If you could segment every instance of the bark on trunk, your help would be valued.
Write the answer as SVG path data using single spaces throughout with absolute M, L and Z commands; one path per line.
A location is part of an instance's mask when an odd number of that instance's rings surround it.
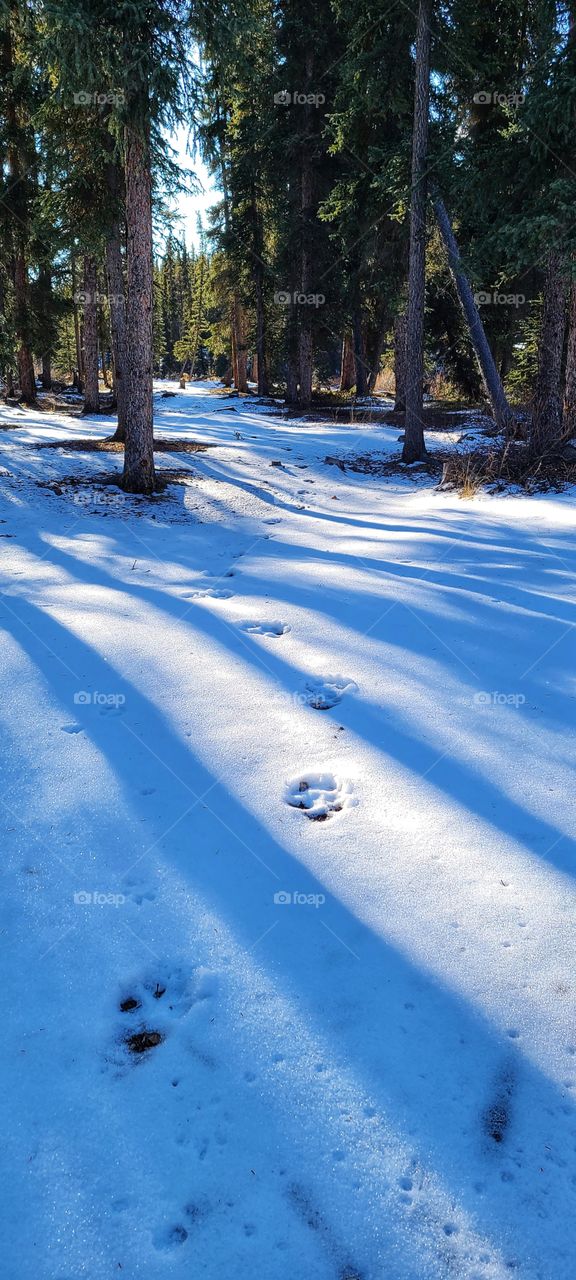
M 147 117 L 140 130 L 134 123 L 127 128 L 125 136 L 127 256 L 126 346 L 126 431 L 123 486 L 127 492 L 150 494 L 155 490 L 155 478 L 153 444 L 153 286 L 150 129 Z
M 570 313 L 567 350 L 562 429 L 562 435 L 565 440 L 570 439 L 576 432 L 576 279 L 573 279 L 570 292 Z
M 258 396 L 265 396 L 269 395 L 269 388 L 267 360 L 265 314 L 263 290 L 264 286 L 263 269 L 258 265 L 255 274 L 256 308 L 256 350 L 257 382 Z
M 52 386 L 51 361 L 50 353 L 44 353 L 42 359 L 42 368 L 41 379 L 43 390 L 50 390 Z
M 122 252 L 122 244 L 120 222 L 118 217 L 114 223 L 113 231 L 106 244 L 106 261 L 113 367 L 118 419 L 113 439 L 124 443 L 126 436 L 126 308 Z
M 236 370 L 235 377 L 235 385 L 238 392 L 243 393 L 248 393 L 247 366 L 247 350 L 243 310 L 239 299 L 235 296 L 234 303 L 234 343 Z
M 380 363 L 384 347 L 387 329 L 389 326 L 389 316 L 386 307 L 382 313 L 375 339 L 367 356 L 368 374 L 367 386 L 370 393 L 374 391 L 380 369 Z
M 395 412 L 405 412 L 406 406 L 406 327 L 407 319 L 406 312 L 400 312 L 396 318 L 394 328 L 394 363 L 395 385 Z
M 71 259 L 71 274 L 73 305 L 73 314 L 76 356 L 76 370 L 73 377 L 73 383 L 81 393 L 83 389 L 82 345 L 81 341 L 80 325 L 77 301 L 77 288 L 76 269 L 74 259 Z
M 426 455 L 423 430 L 424 317 L 425 300 L 426 202 L 426 172 L 428 137 L 430 50 L 430 37 L 432 0 L 420 0 L 417 25 L 411 187 L 411 204 L 406 342 L 406 394 L 405 439 L 402 456 L 404 462 L 409 463 L 423 459 Z
M 308 103 L 304 109 L 304 134 L 302 142 L 300 177 L 301 221 L 300 291 L 306 298 L 312 291 L 312 222 L 315 215 L 314 200 L 314 169 L 310 138 L 314 128 L 313 114 L 315 109 Z M 299 329 L 298 360 L 299 403 L 304 407 L 311 405 L 312 393 L 313 359 L 312 310 L 310 305 L 303 303 L 298 306 Z M 305 61 L 306 87 L 311 86 L 313 75 L 313 52 L 308 50 Z
M 350 391 L 355 384 L 355 371 L 354 354 L 352 338 L 350 333 L 347 329 L 344 334 L 342 346 L 341 360 L 340 381 L 339 388 L 341 392 Z
M 367 382 L 365 352 L 361 310 L 358 306 L 354 311 L 353 319 L 354 358 L 356 377 L 355 382 L 356 396 L 365 396 L 367 391 Z
M 98 325 L 97 302 L 97 274 L 96 261 L 93 256 L 85 256 L 84 261 L 83 290 L 83 309 L 84 313 L 83 334 L 84 398 L 83 413 L 98 413 L 100 408 L 98 376 Z
M 561 253 L 553 251 L 548 254 L 538 355 L 538 371 L 529 432 L 529 449 L 533 458 L 541 458 L 554 452 L 560 444 L 563 436 L 561 379 L 563 346 L 566 318 L 566 264 Z
M 501 379 L 491 351 L 471 288 L 463 269 L 458 248 L 447 211 L 440 196 L 434 198 L 434 207 L 439 228 L 448 255 L 449 267 L 455 283 L 460 303 L 495 421 L 500 429 L 511 435 L 514 428 L 514 417 L 507 402 Z
M 28 281 L 26 261 L 23 252 L 18 251 L 14 263 L 14 292 L 15 326 L 18 343 L 17 355 L 18 375 L 21 397 L 25 403 L 32 404 L 36 403 L 36 383 L 32 353 L 28 337 L 29 310 L 28 299 Z

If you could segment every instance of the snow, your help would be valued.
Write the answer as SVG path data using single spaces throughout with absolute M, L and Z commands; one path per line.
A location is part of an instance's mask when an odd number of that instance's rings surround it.
M 466 503 L 425 477 L 384 479 L 326 466 L 325 457 L 397 453 L 398 427 L 299 422 L 195 384 L 174 398 L 156 400 L 156 433 L 214 445 L 204 453 L 158 453 L 158 472 L 183 470 L 186 480 L 145 501 L 99 481 L 122 466 L 118 455 L 38 448 L 39 443 L 106 435 L 108 421 L 5 408 L 0 411 L 1 668 L 4 787 L 2 793 L 2 1119 L 5 1177 L 0 1213 L 5 1280 L 191 1277 L 281 1280 L 501 1280 L 573 1280 L 576 1029 L 574 1021 L 574 496 L 478 496 Z

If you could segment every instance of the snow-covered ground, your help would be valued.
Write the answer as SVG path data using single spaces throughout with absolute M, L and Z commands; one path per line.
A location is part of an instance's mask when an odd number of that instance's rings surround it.
M 0 1205 L 3 1280 L 161 1280 L 450 1280 L 574 1280 L 576 1028 L 574 1022 L 574 496 L 459 498 L 438 492 L 433 483 L 340 472 L 323 458 L 397 450 L 397 428 L 301 424 L 195 387 L 157 403 L 156 430 L 217 445 L 203 454 L 158 454 L 157 469 L 185 467 L 189 479 L 148 502 L 97 483 L 97 475 L 122 468 L 119 455 L 36 449 L 37 442 L 106 434 L 108 422 L 2 408 L 0 442 L 2 792 L 2 1048 L 0 1054 L 4 1181 Z M 141 1031 L 156 1032 L 140 1055 L 127 1042 Z

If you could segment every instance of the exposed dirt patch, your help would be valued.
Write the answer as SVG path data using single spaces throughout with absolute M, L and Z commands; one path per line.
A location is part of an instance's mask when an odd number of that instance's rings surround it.
M 35 486 L 49 490 L 59 496 L 72 497 L 76 503 L 88 505 L 98 505 L 103 501 L 99 492 L 102 488 L 111 487 L 117 489 L 117 494 L 111 496 L 110 503 L 129 499 L 137 502 L 144 500 L 144 496 L 136 494 L 124 494 L 121 483 L 121 471 L 100 473 L 94 476 L 79 476 L 72 474 L 53 480 L 34 480 Z M 198 478 L 189 470 L 169 468 L 156 475 L 156 494 L 163 494 L 170 484 L 186 484 Z M 73 494 L 66 493 L 66 489 L 73 489 Z
M 441 478 L 443 474 L 444 467 L 451 455 L 445 450 L 438 450 L 428 456 L 423 463 L 404 464 L 399 457 L 364 455 L 343 458 L 327 455 L 324 460 L 325 464 L 335 466 L 344 473 L 349 472 L 382 476 L 400 475 L 415 481 L 423 474 Z
M 130 1012 L 137 1008 L 141 1007 L 141 1002 L 134 997 L 130 996 L 121 1001 L 119 1007 L 122 1012 Z
M 142 1054 L 147 1052 L 161 1043 L 165 1037 L 159 1032 L 154 1030 L 146 1029 L 139 1032 L 133 1033 L 126 1037 L 125 1043 L 130 1052 L 134 1054 Z
M 36 445 L 36 449 L 63 449 L 81 452 L 103 452 L 117 454 L 124 454 L 124 443 L 115 440 L 111 437 L 100 439 L 87 438 L 42 442 Z M 154 451 L 161 453 L 196 453 L 205 451 L 218 446 L 185 439 L 180 440 L 164 439 L 160 437 L 154 439 Z

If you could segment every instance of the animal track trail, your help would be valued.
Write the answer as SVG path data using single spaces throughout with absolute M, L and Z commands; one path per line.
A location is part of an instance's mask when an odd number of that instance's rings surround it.
M 495 1143 L 500 1144 L 504 1141 L 511 1119 L 512 1100 L 516 1089 L 516 1073 L 513 1062 L 509 1061 L 504 1063 L 497 1077 L 493 1091 L 493 1097 L 483 1114 L 482 1119 L 485 1134 Z
M 334 814 L 356 803 L 350 784 L 341 780 L 331 773 L 325 772 L 307 772 L 306 774 L 297 776 L 287 783 L 284 795 L 286 803 L 292 807 L 303 810 L 309 819 L 315 821 L 325 821 Z
M 305 682 L 300 696 L 303 703 L 316 710 L 329 710 L 340 702 L 345 693 L 356 691 L 358 687 L 354 681 L 340 675 L 328 675 L 324 677 L 310 678 Z
M 347 1251 L 341 1244 L 331 1226 L 319 1209 L 315 1205 L 310 1193 L 298 1183 L 294 1183 L 289 1187 L 288 1194 L 289 1202 L 296 1213 L 311 1231 L 318 1234 L 329 1256 L 337 1268 L 337 1280 L 364 1280 L 363 1272 L 353 1264 L 346 1260 Z

